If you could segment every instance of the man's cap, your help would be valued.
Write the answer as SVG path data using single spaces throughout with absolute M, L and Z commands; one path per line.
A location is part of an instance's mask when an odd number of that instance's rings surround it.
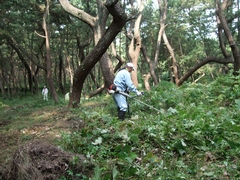
M 126 67 L 131 67 L 134 71 L 135 69 L 133 63 L 128 63 L 127 62 Z

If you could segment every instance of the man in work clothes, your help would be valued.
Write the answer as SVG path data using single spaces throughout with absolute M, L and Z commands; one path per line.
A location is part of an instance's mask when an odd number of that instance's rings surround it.
M 48 89 L 46 87 L 45 85 L 42 91 L 43 99 L 44 100 L 48 101 Z
M 132 63 L 127 63 L 126 66 L 127 67 L 118 71 L 120 72 L 117 73 L 113 83 L 116 87 L 116 92 L 125 92 L 130 91 L 135 92 L 138 96 L 141 95 L 142 95 L 142 93 L 138 91 L 136 87 L 134 85 L 131 79 L 130 73 L 133 71 L 134 71 L 134 67 Z M 114 93 L 113 96 L 113 98 L 118 108 L 118 117 L 120 120 L 124 120 L 126 111 L 127 111 L 128 106 L 126 97 L 123 95 L 119 93 Z

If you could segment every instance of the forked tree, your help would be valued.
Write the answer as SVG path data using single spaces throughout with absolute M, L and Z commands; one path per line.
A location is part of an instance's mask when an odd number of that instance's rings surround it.
M 104 4 L 110 14 L 112 15 L 113 19 L 111 23 L 108 27 L 106 31 L 104 32 L 99 40 L 93 49 L 85 58 L 80 65 L 76 70 L 73 77 L 72 94 L 71 92 L 68 108 L 75 108 L 79 105 L 84 82 L 86 78 L 96 63 L 102 60 L 102 70 L 107 74 L 109 78 L 104 79 L 106 85 L 110 85 L 114 77 L 113 72 L 110 78 L 111 73 L 109 65 L 106 62 L 107 58 L 102 56 L 106 56 L 105 52 L 129 19 L 121 7 L 117 0 L 109 0 Z M 60 0 L 61 3 L 65 10 L 72 14 L 79 16 L 84 15 L 88 17 L 83 18 L 87 21 L 89 17 L 92 21 L 96 21 L 86 13 L 83 13 L 83 11 L 72 6 L 68 2 L 64 0 Z M 92 27 L 94 27 L 95 22 L 92 22 Z

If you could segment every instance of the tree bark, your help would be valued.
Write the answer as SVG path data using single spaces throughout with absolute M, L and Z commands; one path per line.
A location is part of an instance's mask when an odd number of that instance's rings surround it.
M 158 60 L 160 51 L 161 39 L 165 28 L 165 24 L 167 13 L 167 0 L 163 0 L 163 4 L 161 1 L 162 0 L 158 0 L 159 11 L 160 19 L 159 17 L 160 28 L 158 34 L 156 49 L 154 59 L 154 65 L 152 66 L 157 67 Z
M 144 4 L 143 0 L 140 1 L 139 15 L 136 20 L 134 26 L 134 30 L 133 37 L 135 37 L 131 39 L 131 42 L 129 46 L 129 55 L 131 59 L 135 69 L 136 70 L 132 72 L 132 79 L 133 83 L 137 88 L 138 84 L 137 71 L 138 65 L 137 67 L 139 55 L 141 50 L 141 43 L 140 30 L 140 26 L 142 17 L 142 13 L 144 8 Z
M 216 13 L 220 21 L 222 26 L 221 26 L 224 30 L 224 32 L 227 38 L 229 46 L 230 46 L 233 55 L 234 61 L 234 72 L 236 73 L 238 73 L 236 72 L 240 70 L 240 54 L 239 49 L 233 38 L 233 37 L 229 28 L 225 17 L 222 11 L 223 11 L 223 8 L 226 7 L 226 1 L 224 1 L 221 8 L 218 8 L 218 4 L 217 7 Z
M 59 53 L 59 71 L 58 76 L 59 88 L 62 94 L 65 94 L 66 93 L 63 83 L 63 77 L 62 79 L 64 72 L 63 73 L 64 67 L 64 65 L 62 56 L 62 52 L 60 50 Z M 61 47 L 60 48 L 61 50 Z
M 112 42 L 117 35 L 125 24 L 127 22 L 128 18 L 124 11 L 122 9 L 120 5 L 117 1 L 111 2 L 112 1 L 107 1 L 105 5 L 110 13 L 113 17 L 113 21 L 112 22 L 97 44 L 93 49 L 86 57 L 81 64 L 74 73 L 73 84 L 72 94 L 71 94 L 68 108 L 75 108 L 79 105 L 84 82 L 87 76 L 91 70 L 100 59 Z
M 4 76 L 3 78 L 4 74 L 3 76 L 4 72 L 4 68 L 5 70 L 4 65 L 4 58 L 1 51 L 0 52 L 0 71 L 1 69 L 0 74 L 0 87 L 2 94 L 3 97 L 5 97 L 6 91 L 5 93 L 4 84 Z
M 9 43 L 12 48 L 17 52 L 19 58 L 22 62 L 27 72 L 28 78 L 28 83 L 30 92 L 33 92 L 33 75 L 31 71 L 31 69 L 27 63 L 25 59 L 22 55 L 20 51 L 11 40 Z
M 185 75 L 180 78 L 177 84 L 177 86 L 181 86 L 183 83 L 185 81 L 197 70 L 203 66 L 208 63 L 213 62 L 221 64 L 225 64 L 232 63 L 235 61 L 231 58 L 226 58 L 222 59 L 224 58 L 212 57 L 208 57 L 202 61 L 194 66 L 194 67 L 189 70 Z
M 0 76 L 0 87 L 3 98 L 5 97 L 5 92 L 2 80 L 4 78 L 1 77 L 1 73 Z
M 143 55 L 147 62 L 150 70 L 150 73 L 149 73 L 153 79 L 154 84 L 157 85 L 158 85 L 158 82 L 157 77 L 155 73 L 154 66 L 154 62 L 151 62 L 151 60 L 147 53 L 147 51 L 144 45 L 142 44 L 141 50 L 142 50 Z M 149 90 L 150 88 L 150 86 L 148 82 L 149 87 L 147 88 L 145 85 L 146 90 Z M 145 81 L 150 79 L 150 77 L 146 79 L 145 77 L 144 80 L 145 78 L 144 82 Z M 146 82 L 145 83 L 146 85 Z
M 102 1 L 98 0 L 97 2 L 98 10 L 98 16 L 94 17 L 85 12 L 81 10 L 76 8 L 70 4 L 69 4 L 67 0 L 60 0 L 60 2 L 63 8 L 68 12 L 82 21 L 89 25 L 93 32 L 94 36 L 95 45 L 97 44 L 99 40 L 102 36 L 105 31 L 106 24 L 108 15 L 109 13 L 105 6 L 104 6 Z M 111 62 L 107 53 L 106 51 L 105 54 L 101 57 L 100 58 L 100 64 L 101 70 L 103 74 L 104 79 L 104 83 L 106 87 L 110 86 L 114 78 L 114 74 L 112 69 L 111 68 Z
M 152 90 L 151 89 L 151 88 L 149 84 L 149 80 L 151 76 L 151 74 L 149 73 L 144 75 L 143 74 L 144 80 L 145 89 L 148 91 Z
M 46 6 L 45 11 L 43 17 L 43 24 L 42 24 L 45 34 L 46 52 L 46 59 L 47 73 L 47 77 L 49 88 L 51 92 L 55 103 L 56 103 L 60 100 L 58 100 L 58 95 L 57 95 L 52 76 L 52 64 L 50 50 L 50 37 L 48 28 L 47 24 L 47 20 L 49 13 L 50 0 L 46 0 Z
M 174 51 L 171 46 L 167 38 L 165 31 L 163 33 L 163 38 L 164 42 L 167 47 L 168 50 L 170 54 L 170 58 L 172 59 L 172 66 L 174 78 L 174 81 L 177 85 L 179 80 L 178 72 L 178 68 L 177 61 L 175 57 Z

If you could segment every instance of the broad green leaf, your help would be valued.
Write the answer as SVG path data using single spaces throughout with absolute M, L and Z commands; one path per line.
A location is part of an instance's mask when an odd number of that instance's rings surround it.
M 214 172 L 206 172 L 202 173 L 206 176 L 209 176 L 210 177 L 214 175 Z
M 130 139 L 132 140 L 130 141 L 137 142 L 135 143 L 139 142 L 139 137 L 137 135 L 133 134 Z
M 94 169 L 94 180 L 99 180 L 100 179 L 100 175 L 101 171 L 99 167 L 100 166 L 96 166 Z
M 129 163 L 132 163 L 137 156 L 137 154 L 133 152 L 131 152 L 128 157 L 125 158 L 127 159 Z
M 114 167 L 112 173 L 113 179 L 115 179 L 118 173 L 119 173 L 117 169 L 115 168 L 117 167 Z

